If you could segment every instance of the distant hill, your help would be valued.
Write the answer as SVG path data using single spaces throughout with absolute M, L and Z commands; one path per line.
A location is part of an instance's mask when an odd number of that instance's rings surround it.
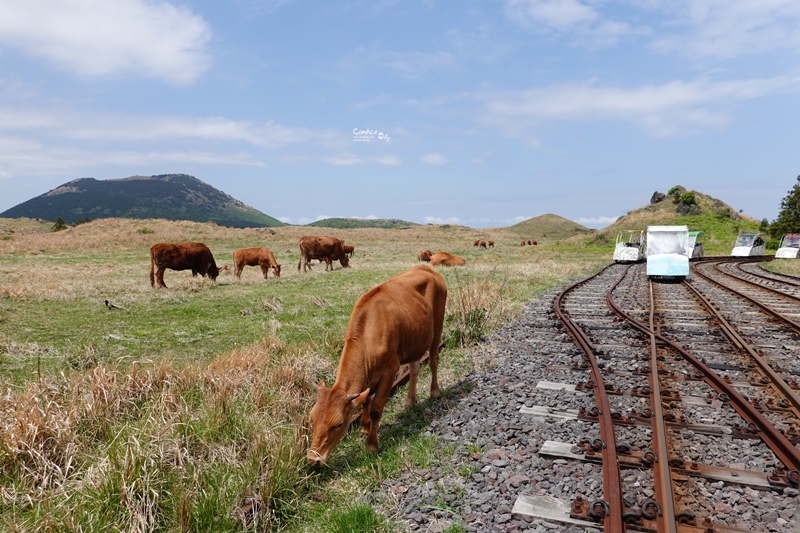
M 396 219 L 371 219 L 349 218 L 328 218 L 311 223 L 306 225 L 313 227 L 321 227 L 339 229 L 370 228 L 397 229 L 402 229 L 419 226 L 419 224 L 407 221 Z
M 759 233 L 760 221 L 736 210 L 723 201 L 699 192 L 690 190 L 680 186 L 675 186 L 666 193 L 654 193 L 649 204 L 629 212 L 607 227 L 596 232 L 590 239 L 597 244 L 613 244 L 618 232 L 622 230 L 646 230 L 649 225 L 687 225 L 690 230 L 699 230 L 704 232 L 706 255 L 729 255 L 733 242 L 739 233 Z
M 183 174 L 167 174 L 151 176 L 136 176 L 120 179 L 98 180 L 91 178 L 76 179 L 0 213 L 0 217 L 15 218 L 25 217 L 53 221 L 59 216 L 68 224 L 87 219 L 116 218 L 186 220 L 200 222 L 214 222 L 221 226 L 244 227 L 278 227 L 286 224 L 257 210 L 192 176 Z
M 509 227 L 507 229 L 527 239 L 535 239 L 538 243 L 547 242 L 552 242 L 562 240 L 579 235 L 587 235 L 596 231 L 554 214 L 546 214 L 540 216 L 534 217 Z

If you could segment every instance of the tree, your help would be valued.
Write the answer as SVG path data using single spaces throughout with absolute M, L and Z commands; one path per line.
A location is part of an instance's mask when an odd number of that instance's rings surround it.
M 65 222 L 62 217 L 57 217 L 55 220 L 54 224 L 51 228 L 51 232 L 55 232 L 63 230 L 67 228 L 67 226 Z
M 770 226 L 769 230 L 771 235 L 776 238 L 789 233 L 800 233 L 800 176 L 798 176 L 794 185 L 788 192 L 781 202 L 781 209 L 776 220 Z
M 669 190 L 667 194 L 673 201 L 676 204 L 680 202 L 681 197 L 686 191 L 685 187 L 678 185 L 676 185 Z

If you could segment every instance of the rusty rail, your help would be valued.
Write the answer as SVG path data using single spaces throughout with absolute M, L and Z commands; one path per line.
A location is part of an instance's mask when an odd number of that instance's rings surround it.
M 668 431 L 665 422 L 659 374 L 657 355 L 657 344 L 654 321 L 655 311 L 652 282 L 648 285 L 650 292 L 649 330 L 645 331 L 638 329 L 648 336 L 650 343 L 650 372 L 649 376 L 650 394 L 649 403 L 654 415 L 650 418 L 653 444 L 656 459 L 653 463 L 653 470 L 655 485 L 655 499 L 659 503 L 661 512 L 655 514 L 656 530 L 663 533 L 676 533 L 678 530 L 676 509 L 670 469 L 669 449 L 667 439 Z M 620 317 L 635 326 L 639 323 L 617 305 L 613 299 L 613 292 L 628 273 L 629 267 L 623 276 L 609 290 L 606 295 L 607 304 Z
M 602 442 L 602 450 L 601 454 L 603 463 L 604 495 L 607 501 L 591 503 L 594 515 L 603 514 L 604 531 L 618 532 L 623 533 L 626 529 L 624 518 L 624 504 L 622 494 L 622 484 L 614 430 L 614 422 L 603 378 L 595 356 L 596 350 L 584 333 L 569 317 L 562 308 L 564 298 L 568 293 L 598 276 L 608 268 L 607 267 L 597 274 L 571 285 L 562 291 L 556 298 L 554 308 L 556 314 L 568 330 L 575 342 L 583 352 L 585 360 L 589 363 L 595 385 L 594 390 L 599 410 L 598 417 Z

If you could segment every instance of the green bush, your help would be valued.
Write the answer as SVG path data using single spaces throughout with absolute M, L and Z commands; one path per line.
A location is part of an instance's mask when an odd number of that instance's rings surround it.
M 680 203 L 684 205 L 696 205 L 697 203 L 694 191 L 688 191 L 683 193 L 680 197 Z
M 54 224 L 51 228 L 51 232 L 56 232 L 61 231 L 67 228 L 67 226 L 65 222 L 62 217 L 57 217 L 55 220 Z
M 679 203 L 682 195 L 686 190 L 685 188 L 679 185 L 676 185 L 669 190 L 667 194 L 673 201 L 673 203 Z

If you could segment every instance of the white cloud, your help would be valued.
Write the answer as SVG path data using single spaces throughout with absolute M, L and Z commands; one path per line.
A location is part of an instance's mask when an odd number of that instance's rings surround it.
M 440 165 L 448 163 L 449 159 L 445 156 L 437 152 L 427 154 L 423 155 L 420 159 L 422 162 L 434 165 Z
M 667 14 L 664 26 L 664 34 L 653 40 L 653 47 L 665 53 L 680 52 L 692 58 L 700 57 L 731 58 L 739 56 L 759 54 L 776 50 L 800 51 L 800 4 L 795 0 L 737 0 L 733 2 L 722 0 L 658 0 L 657 5 Z
M 9 107 L 0 107 L 0 131 L 33 131 L 67 139 L 98 142 L 119 141 L 141 142 L 171 140 L 201 140 L 219 142 L 243 142 L 263 148 L 279 148 L 294 144 L 311 143 L 322 145 L 334 145 L 344 141 L 345 135 L 333 130 L 313 130 L 309 128 L 289 126 L 272 121 L 257 123 L 227 119 L 222 117 L 160 116 L 146 116 L 87 112 L 55 109 L 24 109 Z
M 506 7 L 507 16 L 521 26 L 533 31 L 566 34 L 576 40 L 595 45 L 612 45 L 621 37 L 642 32 L 623 21 L 608 19 L 599 11 L 588 2 L 584 2 L 577 0 L 508 0 Z
M 373 161 L 378 164 L 386 166 L 396 166 L 402 164 L 402 160 L 395 156 L 382 156 L 373 158 Z
M 485 118 L 487 122 L 505 125 L 507 132 L 524 132 L 526 123 L 544 121 L 580 121 L 615 120 L 631 122 L 658 136 L 694 133 L 701 128 L 716 128 L 730 122 L 730 107 L 737 103 L 784 91 L 795 90 L 800 86 L 800 77 L 782 76 L 776 78 L 717 81 L 703 79 L 692 81 L 674 81 L 656 85 L 647 85 L 631 88 L 603 86 L 595 81 L 580 83 L 567 83 L 531 89 L 525 91 L 487 94 L 480 97 L 485 100 L 486 107 Z
M 122 74 L 161 79 L 176 84 L 187 84 L 193 82 L 209 67 L 210 61 L 206 47 L 211 37 L 211 30 L 206 21 L 186 8 L 165 1 L 125 0 L 0 0 L 0 45 L 17 49 L 28 55 L 44 59 L 60 69 L 71 71 L 81 76 L 94 77 Z
M 741 56 L 750 56 L 777 50 L 800 52 L 800 4 L 795 0 L 654 0 L 631 2 L 602 2 L 590 0 L 507 0 L 506 15 L 520 26 L 535 32 L 562 35 L 577 43 L 595 45 L 614 45 L 623 37 L 649 37 L 651 47 L 665 54 L 680 53 L 692 59 L 705 58 L 729 59 Z
M 603 228 L 609 225 L 614 223 L 620 216 L 600 216 L 596 217 L 579 217 L 574 221 L 578 223 L 587 227 L 598 229 Z
M 426 224 L 454 224 L 461 225 L 463 224 L 462 220 L 458 217 L 443 217 L 427 216 L 423 218 L 423 219 Z

